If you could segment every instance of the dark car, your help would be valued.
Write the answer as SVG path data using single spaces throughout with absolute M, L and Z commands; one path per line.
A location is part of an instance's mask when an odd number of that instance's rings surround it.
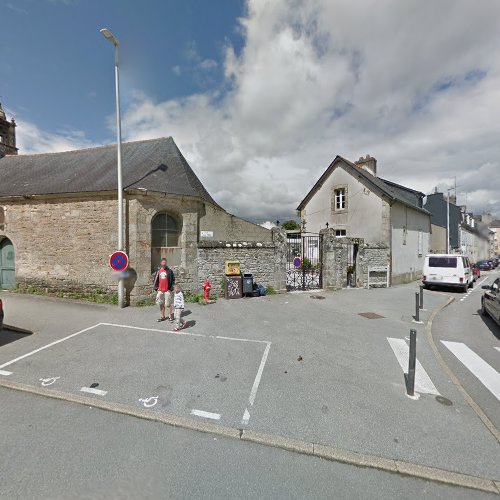
M 2 330 L 3 326 L 4 312 L 3 307 L 3 303 L 1 298 L 0 300 L 0 331 Z
M 491 264 L 487 261 L 479 261 L 476 263 L 480 270 L 483 271 L 488 271 L 492 269 L 492 268 Z
M 474 281 L 476 281 L 480 278 L 481 274 L 479 266 L 475 263 L 471 263 L 471 267 Z
M 494 282 L 492 286 L 484 293 L 481 301 L 482 307 L 482 311 L 481 311 L 483 315 L 489 315 L 500 327 L 500 278 L 497 278 Z

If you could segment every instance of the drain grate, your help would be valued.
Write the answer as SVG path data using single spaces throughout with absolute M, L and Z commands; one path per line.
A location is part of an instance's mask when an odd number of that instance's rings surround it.
M 357 314 L 368 319 L 377 319 L 384 318 L 384 316 L 371 312 L 366 312 L 362 313 L 359 313 Z

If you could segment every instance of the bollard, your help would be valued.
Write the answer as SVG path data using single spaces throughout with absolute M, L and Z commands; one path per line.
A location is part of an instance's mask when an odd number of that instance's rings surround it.
M 412 329 L 410 331 L 409 361 L 408 372 L 406 381 L 407 383 L 407 394 L 410 396 L 414 396 L 415 371 L 416 359 L 416 330 Z
M 420 306 L 419 304 L 420 309 L 423 309 L 423 294 L 424 286 L 422 285 L 420 285 Z
M 419 294 L 420 293 L 416 292 L 415 297 L 416 301 L 415 316 L 415 321 L 417 322 L 421 321 L 419 319 L 419 312 L 420 308 L 419 305 L 420 303 Z

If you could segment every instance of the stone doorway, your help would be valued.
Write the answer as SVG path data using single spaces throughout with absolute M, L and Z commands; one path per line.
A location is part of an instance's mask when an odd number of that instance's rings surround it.
M 15 258 L 14 247 L 12 243 L 8 238 L 5 238 L 0 241 L 0 289 L 6 289 L 15 288 L 16 284 L 15 275 Z

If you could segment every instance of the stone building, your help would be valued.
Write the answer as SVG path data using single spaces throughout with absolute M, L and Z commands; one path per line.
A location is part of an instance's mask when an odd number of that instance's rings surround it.
M 109 268 L 109 257 L 117 248 L 117 173 L 116 146 L 107 146 L 59 153 L 19 155 L 10 140 L 9 154 L 0 159 L 0 243 L 11 257 L 0 262 L 0 287 L 25 286 L 29 285 L 57 290 L 114 293 L 117 287 L 116 273 Z M 214 201 L 186 161 L 171 137 L 122 144 L 122 160 L 124 195 L 125 248 L 130 260 L 130 274 L 126 281 L 127 298 L 131 305 L 151 297 L 151 273 L 165 256 L 185 290 L 200 290 L 201 283 L 207 278 L 214 282 L 214 290 L 218 290 L 223 274 L 224 260 L 239 259 L 242 263 L 242 269 L 253 274 L 260 283 L 282 289 L 284 278 L 279 268 L 279 238 L 277 233 L 229 214 Z
M 16 141 L 15 130 L 16 124 L 14 119 L 8 121 L 5 113 L 0 102 L 0 158 L 1 158 L 7 155 L 17 155 L 18 150 L 16 147 Z

